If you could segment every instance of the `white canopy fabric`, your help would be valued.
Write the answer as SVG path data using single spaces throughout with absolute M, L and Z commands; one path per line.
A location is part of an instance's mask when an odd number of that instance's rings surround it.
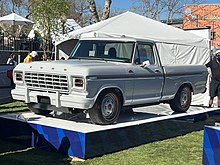
M 128 11 L 122 14 L 108 19 L 92 25 L 86 27 L 75 31 L 69 34 L 70 38 L 76 38 L 83 34 L 93 32 L 106 34 L 114 36 L 121 35 L 131 36 L 137 38 L 143 38 L 161 42 L 173 43 L 177 43 L 181 44 L 199 46 L 203 48 L 205 44 L 205 47 L 209 44 L 207 39 L 198 36 L 177 28 L 165 24 L 145 17 Z
M 14 13 L 11 13 L 11 14 L 1 17 L 0 18 L 0 25 L 3 29 L 3 30 L 9 34 L 11 34 L 13 36 L 19 36 L 21 33 L 22 31 L 22 29 L 24 34 L 29 32 L 31 29 L 34 23 L 34 22 L 19 15 Z
M 69 33 L 67 40 L 72 39 L 77 39 L 87 37 L 119 37 L 124 36 L 149 40 L 152 40 L 156 42 L 161 58 L 163 65 L 180 63 L 183 64 L 203 64 L 209 60 L 209 52 L 210 50 L 209 39 L 203 38 L 197 35 L 191 33 L 151 19 L 145 17 L 131 12 L 125 12 L 125 13 L 108 19 L 86 27 L 79 29 Z M 58 42 L 58 49 L 62 49 Z
M 11 13 L 11 14 L 1 17 L 0 18 L 0 24 L 15 25 L 32 25 L 35 23 L 33 22 L 32 21 L 21 16 L 15 13 Z

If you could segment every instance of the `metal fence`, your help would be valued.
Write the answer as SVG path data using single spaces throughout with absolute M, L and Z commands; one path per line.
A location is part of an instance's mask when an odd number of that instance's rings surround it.
M 43 53 L 45 53 L 45 52 L 49 54 L 49 57 L 53 57 L 54 51 L 54 43 L 53 45 L 52 41 L 47 41 L 47 43 L 45 44 L 40 40 L 36 38 L 20 37 L 13 37 L 4 35 L 4 33 L 0 34 L 0 62 L 3 63 L 4 63 L 5 59 L 9 57 L 9 54 L 14 53 L 17 57 L 17 61 L 18 63 L 23 61 L 23 60 L 28 53 L 32 51 L 37 51 L 38 53 L 38 58 L 41 59 L 42 59 Z M 48 50 L 46 51 L 43 50 Z
M 48 40 L 46 44 L 48 45 L 43 45 L 42 41 L 41 40 L 37 38 L 19 37 L 5 36 L 3 32 L 1 35 L 0 33 L 0 48 L 1 52 L 2 50 L 19 51 L 17 50 L 24 51 L 42 51 L 44 46 L 47 46 L 47 50 L 49 51 L 53 51 L 53 46 L 54 46 L 51 40 Z

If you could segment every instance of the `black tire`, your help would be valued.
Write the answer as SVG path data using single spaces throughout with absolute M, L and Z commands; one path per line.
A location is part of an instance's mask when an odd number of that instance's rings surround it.
M 189 109 L 191 102 L 192 97 L 191 88 L 188 86 L 181 86 L 173 100 L 170 101 L 170 106 L 173 111 L 178 112 L 185 112 Z
M 93 107 L 88 110 L 91 121 L 96 124 L 105 125 L 114 123 L 117 119 L 120 113 L 122 104 L 121 103 L 121 99 L 122 98 L 118 97 L 117 93 L 111 90 L 106 90 L 100 94 Z
M 51 110 L 47 110 L 36 108 L 34 108 L 35 103 L 34 105 L 34 103 L 30 103 L 28 104 L 27 105 L 29 110 L 30 110 L 36 114 L 42 115 L 46 115 L 52 112 Z

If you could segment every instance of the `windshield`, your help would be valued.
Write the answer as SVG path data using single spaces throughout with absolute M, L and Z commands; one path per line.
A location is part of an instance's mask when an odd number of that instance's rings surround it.
M 113 41 L 93 40 L 80 40 L 73 50 L 69 58 L 70 59 L 87 59 L 96 60 L 117 61 L 130 63 L 131 61 L 134 48 L 134 42 L 123 42 Z

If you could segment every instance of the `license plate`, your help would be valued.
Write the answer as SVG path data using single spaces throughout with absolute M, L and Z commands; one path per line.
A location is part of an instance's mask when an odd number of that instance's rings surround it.
M 38 96 L 38 103 L 41 103 L 50 104 L 50 98 L 48 97 L 42 96 Z

